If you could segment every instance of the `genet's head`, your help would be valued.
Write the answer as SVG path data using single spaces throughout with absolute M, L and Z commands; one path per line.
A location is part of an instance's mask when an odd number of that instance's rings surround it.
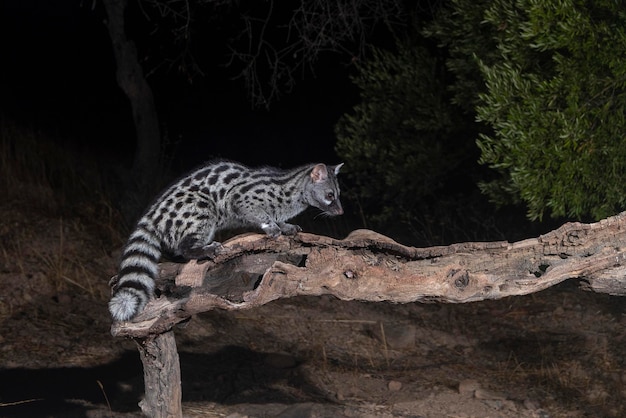
M 340 191 L 337 179 L 338 172 L 343 165 L 343 163 L 333 166 L 327 166 L 324 164 L 318 164 L 314 166 L 310 173 L 311 182 L 309 185 L 307 196 L 309 205 L 313 206 L 323 211 L 324 214 L 331 216 L 342 215 L 344 212 L 340 200 Z

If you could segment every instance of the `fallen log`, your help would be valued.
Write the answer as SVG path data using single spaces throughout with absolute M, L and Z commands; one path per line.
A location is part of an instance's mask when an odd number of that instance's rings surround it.
M 343 240 L 304 233 L 291 237 L 272 238 L 256 234 L 240 235 L 224 243 L 222 251 L 212 260 L 192 261 L 185 264 L 165 263 L 160 265 L 159 297 L 148 304 L 145 310 L 131 322 L 113 323 L 112 335 L 136 338 L 140 352 L 160 337 L 167 338 L 167 346 L 175 350 L 175 342 L 169 340 L 174 326 L 195 314 L 215 309 L 235 310 L 250 309 L 277 299 L 306 295 L 332 295 L 343 300 L 382 301 L 394 303 L 427 302 L 462 303 L 527 294 L 539 291 L 569 279 L 578 279 L 583 289 L 622 296 L 626 294 L 626 212 L 595 223 L 570 223 L 539 237 L 517 242 L 470 242 L 437 247 L 419 248 L 404 246 L 383 235 L 367 230 L 356 230 Z M 178 390 L 170 386 L 158 392 L 165 375 L 180 380 L 177 361 L 158 358 L 149 353 L 142 353 L 146 386 L 158 391 L 142 407 L 149 416 L 180 416 L 169 408 L 167 414 L 157 414 L 155 409 L 144 409 L 160 397 L 180 396 Z M 162 368 L 157 372 L 147 373 L 146 369 Z

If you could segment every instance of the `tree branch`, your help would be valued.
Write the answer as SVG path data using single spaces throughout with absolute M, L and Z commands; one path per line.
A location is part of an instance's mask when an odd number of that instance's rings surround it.
M 247 40 L 247 48 L 240 45 L 232 47 L 229 65 L 240 63 L 243 67 L 235 78 L 243 78 L 254 106 L 267 106 L 280 95 L 281 91 L 289 91 L 295 83 L 297 72 L 313 71 L 313 67 L 323 52 L 331 52 L 350 55 L 352 61 L 363 54 L 366 43 L 366 36 L 378 23 L 383 22 L 389 28 L 401 25 L 406 13 L 403 4 L 396 0 L 304 0 L 297 3 L 286 20 L 282 21 L 279 13 L 275 13 L 273 0 L 268 2 L 266 15 L 260 18 L 255 15 L 242 14 L 244 27 L 239 37 Z
M 396 303 L 427 302 L 463 303 L 533 293 L 570 279 L 580 279 L 585 289 L 616 295 L 626 295 L 626 212 L 593 224 L 569 223 L 547 234 L 515 243 L 501 242 L 471 242 L 438 247 L 418 248 L 404 246 L 387 237 L 368 230 L 356 230 L 343 240 L 303 233 L 294 238 L 282 237 L 275 239 L 255 234 L 242 235 L 224 243 L 224 251 L 213 260 L 183 264 L 165 263 L 161 265 L 160 297 L 149 303 L 145 310 L 131 322 L 113 323 L 112 334 L 116 336 L 144 337 L 165 332 L 194 314 L 218 308 L 228 310 L 250 309 L 277 299 L 305 295 L 333 295 L 341 300 L 384 301 Z

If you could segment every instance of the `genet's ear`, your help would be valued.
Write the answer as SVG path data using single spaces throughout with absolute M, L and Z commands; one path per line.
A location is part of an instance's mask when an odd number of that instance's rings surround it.
M 321 182 L 326 180 L 328 176 L 328 173 L 327 168 L 325 164 L 317 164 L 313 169 L 310 174 L 311 179 L 315 183 Z
M 338 175 L 341 168 L 344 164 L 345 163 L 341 163 L 336 166 L 335 166 L 334 170 L 334 174 L 337 175 Z

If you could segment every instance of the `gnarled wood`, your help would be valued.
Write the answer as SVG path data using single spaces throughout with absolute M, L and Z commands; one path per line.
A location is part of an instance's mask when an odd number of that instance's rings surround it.
M 149 303 L 145 310 L 131 322 L 115 323 L 112 327 L 112 335 L 138 338 L 140 344 L 164 333 L 170 335 L 173 326 L 195 314 L 214 309 L 236 310 L 253 308 L 277 299 L 305 295 L 329 294 L 343 300 L 386 301 L 395 303 L 426 302 L 460 303 L 528 294 L 542 290 L 568 279 L 580 279 L 585 289 L 616 295 L 626 295 L 626 212 L 593 224 L 571 223 L 540 237 L 517 242 L 463 243 L 440 247 L 416 248 L 402 245 L 389 238 L 368 230 L 356 230 L 343 240 L 303 233 L 293 237 L 269 238 L 263 235 L 251 234 L 239 236 L 225 243 L 223 250 L 212 260 L 181 264 L 165 263 L 161 265 L 159 288 L 162 296 Z M 154 390 L 152 401 L 177 393 L 170 387 L 158 388 L 164 383 L 158 380 L 168 370 L 146 373 L 146 386 Z M 170 367 L 172 375 L 178 373 L 176 367 L 160 358 L 144 361 L 144 367 Z
M 517 242 L 460 243 L 444 247 L 417 248 L 404 246 L 373 231 L 356 230 L 343 240 L 303 233 L 294 238 L 284 237 L 274 239 L 254 234 L 238 236 L 224 244 L 224 251 L 212 260 L 182 264 L 165 263 L 161 265 L 161 297 L 151 302 L 142 314 L 130 322 L 113 324 L 112 335 L 142 337 L 163 332 L 194 314 L 213 309 L 249 309 L 277 299 L 297 296 L 330 294 L 344 300 L 383 301 L 398 303 L 421 302 L 438 302 L 459 303 L 521 295 L 539 291 L 568 279 L 581 279 L 587 289 L 620 296 L 626 294 L 626 212 L 593 224 L 571 223 L 540 237 Z
M 141 410 L 148 417 L 182 418 L 182 394 L 179 358 L 176 347 L 174 331 L 167 332 L 136 340 L 144 369 L 145 397 L 140 403 Z

